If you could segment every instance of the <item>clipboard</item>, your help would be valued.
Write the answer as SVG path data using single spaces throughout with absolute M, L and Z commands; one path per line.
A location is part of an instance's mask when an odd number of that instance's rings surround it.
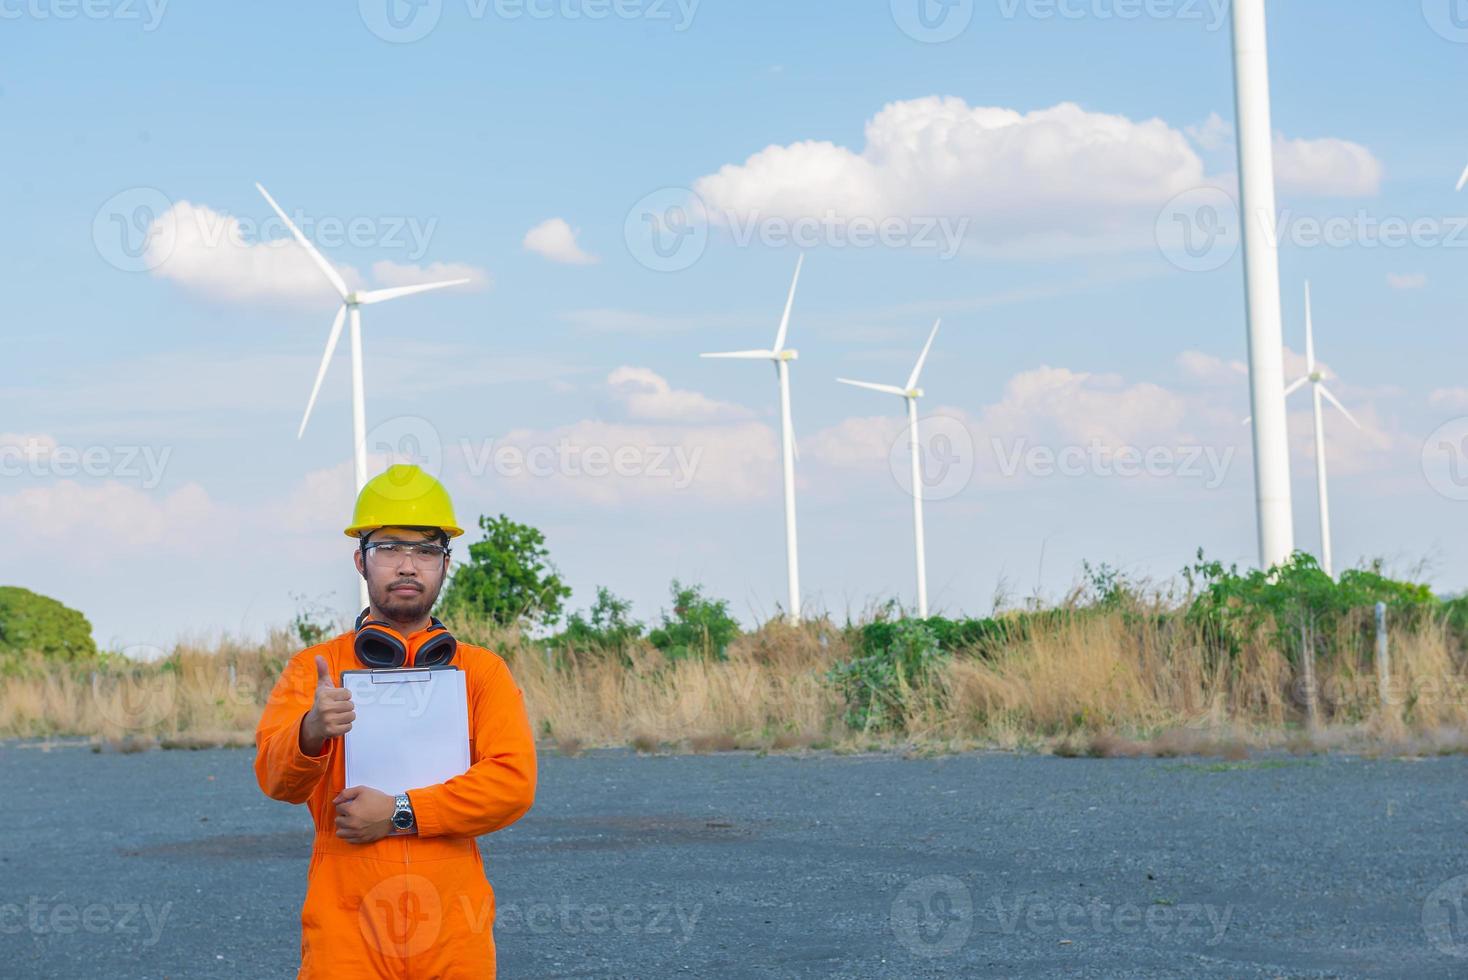
M 453 664 L 431 667 L 343 670 L 341 686 L 350 691 L 356 715 L 351 728 L 344 736 L 345 786 L 366 785 L 391 795 L 444 781 L 470 769 L 469 726 L 465 673 Z

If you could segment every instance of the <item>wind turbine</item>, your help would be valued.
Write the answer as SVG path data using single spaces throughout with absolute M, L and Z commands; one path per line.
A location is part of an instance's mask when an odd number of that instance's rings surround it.
M 1468 183 L 1468 168 L 1465 169 L 1457 185 L 1457 191 L 1461 192 Z
M 1264 0 L 1234 0 L 1232 12 L 1235 95 L 1248 333 L 1249 371 L 1253 428 L 1254 466 L 1260 566 L 1265 571 L 1288 560 L 1294 549 L 1286 415 L 1283 392 L 1282 333 L 1277 224 L 1265 5 Z
M 1312 386 L 1313 404 L 1313 418 L 1321 547 L 1320 561 L 1322 570 L 1333 576 L 1327 483 L 1327 466 L 1325 452 L 1322 399 L 1327 400 L 1360 430 L 1362 426 L 1324 384 L 1325 372 L 1317 366 L 1313 340 L 1313 319 L 1310 283 L 1305 285 L 1306 374 L 1284 388 L 1283 395 L 1287 398 L 1307 383 Z M 1253 419 L 1244 419 L 1246 424 Z
M 798 358 L 798 351 L 785 347 L 790 317 L 803 262 L 803 253 L 798 260 L 774 346 L 770 349 L 700 354 L 703 358 L 768 360 L 774 364 L 779 385 L 781 417 L 783 479 L 788 587 L 788 601 L 787 618 L 792 622 L 798 622 L 801 608 L 799 583 L 794 485 L 795 440 L 791 418 L 789 364 Z
M 342 303 L 335 316 L 310 396 L 298 432 L 298 440 L 303 436 L 340 336 L 344 322 L 350 320 L 355 491 L 358 495 L 367 481 L 367 474 L 364 385 L 363 381 L 360 307 L 392 299 L 470 282 L 468 278 L 364 291 L 351 290 L 337 271 L 301 232 L 261 184 L 254 185 L 340 296 Z M 366 583 L 363 579 L 359 584 L 359 597 L 364 608 L 368 603 Z
M 1313 399 L 1313 415 L 1321 546 L 1321 566 L 1327 575 L 1333 575 L 1327 489 L 1327 467 L 1325 453 L 1322 400 L 1327 400 L 1360 430 L 1361 425 L 1323 383 L 1326 372 L 1319 369 L 1315 360 L 1310 285 L 1306 282 L 1306 374 L 1289 385 L 1285 390 L 1286 397 L 1307 383 L 1311 384 Z
M 941 318 L 934 325 L 920 356 L 905 385 L 901 387 L 839 378 L 837 382 L 902 397 L 906 403 L 908 418 L 908 430 L 911 458 L 913 508 L 916 548 L 918 612 L 920 618 L 927 619 L 928 611 L 925 566 L 925 543 L 922 504 L 922 489 L 919 431 L 917 401 L 924 393 L 917 385 L 925 362 L 941 323 Z

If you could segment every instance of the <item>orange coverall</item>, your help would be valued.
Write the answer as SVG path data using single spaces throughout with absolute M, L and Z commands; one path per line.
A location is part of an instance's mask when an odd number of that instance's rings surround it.
M 340 685 L 343 669 L 359 669 L 350 632 L 296 654 L 282 671 L 257 728 L 255 771 L 261 788 L 270 798 L 308 805 L 316 828 L 302 913 L 301 963 L 297 978 L 494 978 L 494 898 L 475 838 L 510 825 L 532 807 L 536 782 L 536 751 L 522 696 L 503 659 L 485 648 L 459 642 L 453 663 L 466 673 L 471 767 L 467 772 L 435 785 L 407 789 L 418 825 L 415 835 L 390 835 L 369 844 L 352 844 L 336 837 L 334 797 L 345 787 L 342 738 L 328 738 L 320 756 L 305 755 L 298 740 L 301 721 L 314 703 L 318 653 L 326 658 L 334 684 Z M 412 650 L 422 643 L 426 630 L 406 637 Z

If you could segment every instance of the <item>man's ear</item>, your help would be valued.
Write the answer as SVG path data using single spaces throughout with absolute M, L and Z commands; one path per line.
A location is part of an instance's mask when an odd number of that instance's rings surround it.
M 354 553 L 354 563 L 357 570 L 364 579 L 366 578 L 365 571 L 363 553 L 359 547 Z

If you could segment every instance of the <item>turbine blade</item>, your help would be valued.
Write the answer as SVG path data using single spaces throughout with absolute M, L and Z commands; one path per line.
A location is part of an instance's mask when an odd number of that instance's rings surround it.
M 778 351 L 766 350 L 746 350 L 732 352 L 704 353 L 699 356 L 705 358 L 730 359 L 755 359 L 766 360 L 775 359 L 778 355 Z
M 344 300 L 350 292 L 341 276 L 334 268 L 294 224 L 261 184 L 257 182 L 255 186 L 287 227 L 298 243 L 302 246 L 338 292 Z
M 798 282 L 803 264 L 804 254 L 802 253 L 798 258 L 796 270 L 790 288 L 773 351 L 783 350 L 786 338 Z
M 910 390 L 915 388 L 937 332 L 942 323 L 940 318 L 935 323 L 919 358 L 906 384 L 906 388 Z
M 1305 325 L 1306 331 L 1306 350 L 1307 374 L 1313 374 L 1315 370 L 1315 355 L 1313 341 L 1313 322 L 1310 284 L 1307 279 L 1305 287 L 1306 309 Z
M 1333 405 L 1354 425 L 1359 429 L 1363 428 L 1355 418 L 1344 406 L 1324 385 L 1319 385 L 1319 392 Z
M 347 309 L 344 304 L 337 311 L 304 415 L 298 431 L 298 440 L 302 437 L 310 417 L 343 327 Z
M 837 378 L 838 383 L 900 396 L 905 396 L 908 389 L 904 389 L 897 386 L 866 382 L 841 378 Z
M 449 287 L 471 282 L 470 278 L 460 278 L 454 280 L 387 288 L 357 293 L 359 303 L 366 305 L 410 295 Z
M 1468 186 L 1468 168 L 1465 169 L 1457 185 L 1457 190 L 1461 192 L 1465 186 Z

